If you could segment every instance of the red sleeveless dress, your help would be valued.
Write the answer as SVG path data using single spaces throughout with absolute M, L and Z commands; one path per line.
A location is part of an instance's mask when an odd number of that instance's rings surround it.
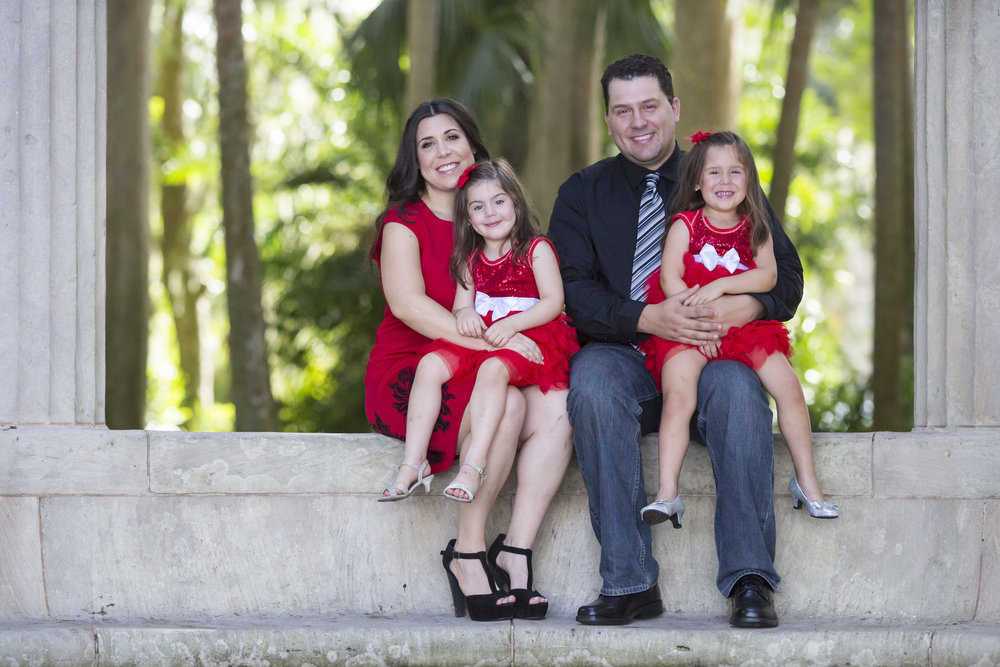
M 551 322 L 522 332 L 537 344 L 544 358 L 541 364 L 531 362 L 516 352 L 509 350 L 485 351 L 468 349 L 442 339 L 435 340 L 425 351 L 437 353 L 448 364 L 454 379 L 474 377 L 480 365 L 487 359 L 493 357 L 501 359 L 510 371 L 510 385 L 518 387 L 537 386 L 544 392 L 553 389 L 567 389 L 569 380 L 569 359 L 579 348 L 575 331 L 569 323 L 569 319 L 563 314 Z M 528 308 L 540 297 L 530 262 L 531 257 L 538 243 L 552 244 L 547 238 L 537 237 L 532 244 L 524 261 L 514 261 L 512 250 L 496 261 L 490 261 L 477 251 L 468 262 L 476 293 L 476 309 L 488 327 L 495 322 Z
M 743 216 L 738 225 L 730 229 L 720 229 L 713 226 L 699 211 L 683 211 L 672 217 L 671 224 L 687 224 L 690 237 L 688 252 L 684 256 L 684 268 L 683 281 L 687 286 L 704 285 L 718 278 L 733 275 L 756 267 L 750 243 L 750 221 Z M 793 352 L 789 342 L 788 331 L 781 322 L 774 320 L 756 320 L 740 327 L 731 327 L 720 341 L 719 355 L 715 358 L 739 361 L 756 371 L 772 353 L 779 352 L 789 357 Z M 646 355 L 645 364 L 652 374 L 658 390 L 662 391 L 661 383 L 663 366 L 672 356 L 685 349 L 701 349 L 694 346 L 650 336 L 638 346 Z M 665 296 L 660 286 L 660 269 L 656 269 L 646 283 L 648 304 L 664 301 Z
M 405 438 L 408 401 L 415 369 L 431 339 L 416 332 L 396 317 L 387 306 L 383 321 L 378 328 L 365 373 L 366 415 L 374 431 L 401 440 Z M 402 223 L 417 236 L 420 252 L 420 265 L 427 295 L 448 310 L 452 309 L 456 287 L 449 274 L 448 265 L 453 248 L 453 223 L 436 217 L 422 201 L 405 205 L 405 211 L 391 210 L 384 221 Z M 474 383 L 474 378 L 454 378 L 442 387 L 442 407 L 431 437 L 428 454 L 432 473 L 449 469 L 455 457 L 458 432 Z M 377 263 L 380 259 L 381 231 L 372 256 Z

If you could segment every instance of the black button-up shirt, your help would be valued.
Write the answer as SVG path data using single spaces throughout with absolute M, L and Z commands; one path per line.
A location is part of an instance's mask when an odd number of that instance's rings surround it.
M 602 160 L 575 173 L 560 187 L 551 217 L 548 234 L 557 249 L 564 286 L 567 313 L 572 319 L 583 344 L 591 340 L 635 344 L 646 336 L 637 332 L 638 320 L 646 303 L 629 298 L 637 231 L 639 206 L 647 170 L 620 155 Z M 768 203 L 777 269 L 777 283 L 769 293 L 751 294 L 762 302 L 765 311 L 764 319 L 789 320 L 802 297 L 802 267 L 796 251 Z M 682 153 L 676 145 L 669 159 L 657 171 L 661 175 L 658 188 L 669 213 L 679 179 L 678 170 Z

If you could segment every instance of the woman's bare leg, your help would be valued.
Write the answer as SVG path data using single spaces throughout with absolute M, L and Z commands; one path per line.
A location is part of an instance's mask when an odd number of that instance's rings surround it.
M 520 449 L 517 464 L 517 483 L 511 518 L 505 542 L 509 547 L 532 548 L 545 514 L 561 483 L 572 454 L 572 433 L 566 410 L 567 390 L 552 390 L 543 394 L 537 386 L 522 389 L 527 404 L 522 437 L 524 442 Z M 496 563 L 510 574 L 512 588 L 525 588 L 527 584 L 527 566 L 525 557 L 501 551 Z M 546 601 L 544 597 L 532 598 L 531 603 Z
M 519 390 L 509 386 L 506 390 L 505 409 L 484 466 L 489 476 L 480 486 L 473 502 L 461 504 L 459 509 L 458 532 L 455 550 L 464 553 L 473 553 L 486 550 L 485 531 L 487 518 L 508 475 L 516 452 L 518 437 L 524 420 L 525 402 Z M 464 594 L 469 595 L 490 593 L 492 589 L 478 560 L 455 559 L 451 565 Z M 463 460 L 469 443 L 470 425 L 470 412 L 467 408 L 460 427 L 461 456 Z M 497 603 L 513 602 L 513 597 L 500 598 Z

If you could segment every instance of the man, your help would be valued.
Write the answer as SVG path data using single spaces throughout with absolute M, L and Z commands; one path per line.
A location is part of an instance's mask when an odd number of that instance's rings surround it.
M 768 294 L 726 295 L 705 306 L 683 306 L 688 290 L 657 304 L 646 304 L 634 289 L 651 270 L 649 258 L 636 258 L 640 203 L 649 173 L 659 174 L 655 187 L 669 211 L 677 183 L 681 153 L 674 138 L 681 105 L 673 93 L 671 74 L 658 58 L 634 54 L 610 65 L 602 78 L 608 131 L 621 153 L 576 172 L 560 187 L 548 230 L 559 254 L 567 307 L 584 347 L 572 360 L 568 409 L 576 450 L 588 496 L 592 526 L 600 544 L 603 585 L 597 600 L 578 609 L 577 621 L 586 624 L 615 625 L 660 615 L 663 611 L 649 526 L 640 519 L 640 509 L 646 502 L 639 440 L 658 427 L 662 400 L 635 344 L 648 335 L 695 345 L 717 338 L 730 328 L 759 318 L 785 320 L 792 316 L 802 294 L 801 264 L 794 248 L 771 211 L 774 249 L 778 266 L 778 285 Z M 774 568 L 775 541 L 772 416 L 755 371 L 733 361 L 712 361 L 701 374 L 692 436 L 708 445 L 717 489 L 715 525 L 719 590 L 734 601 L 730 624 L 739 627 L 772 627 L 778 624 L 771 594 L 781 580 Z M 658 228 L 653 266 L 659 266 Z

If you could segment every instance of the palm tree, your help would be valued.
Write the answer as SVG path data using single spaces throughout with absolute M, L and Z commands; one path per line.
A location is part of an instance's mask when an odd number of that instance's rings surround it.
M 106 363 L 106 422 L 111 429 L 139 429 L 145 426 L 146 372 L 149 309 L 148 276 L 149 251 L 148 188 L 149 158 L 148 81 L 146 72 L 149 52 L 149 23 L 151 0 L 110 0 L 108 8 L 108 115 L 107 178 L 107 283 L 106 342 L 108 351 Z
M 770 203 L 780 218 L 783 218 L 795 162 L 794 150 L 802 98 L 808 82 L 808 68 L 811 46 L 820 14 L 821 0 L 799 0 L 793 38 L 789 54 L 788 72 L 784 82 L 784 94 L 773 157 L 773 170 L 769 194 Z M 782 10 L 787 2 L 777 2 L 773 16 Z
M 242 34 L 242 14 L 240 0 L 215 0 L 214 5 L 218 37 L 216 52 L 219 78 L 219 117 L 223 219 L 226 253 L 227 296 L 230 324 L 230 364 L 232 372 L 232 397 L 236 412 L 236 431 L 277 431 L 277 413 L 270 386 L 269 365 L 261 297 L 261 268 L 255 240 L 249 153 L 249 124 L 247 118 L 246 70 Z
M 874 108 L 876 181 L 875 186 L 875 322 L 872 389 L 874 398 L 873 430 L 907 430 L 912 424 L 913 285 L 914 281 L 914 221 L 912 75 L 909 29 L 911 23 L 907 0 L 880 0 L 874 3 Z

